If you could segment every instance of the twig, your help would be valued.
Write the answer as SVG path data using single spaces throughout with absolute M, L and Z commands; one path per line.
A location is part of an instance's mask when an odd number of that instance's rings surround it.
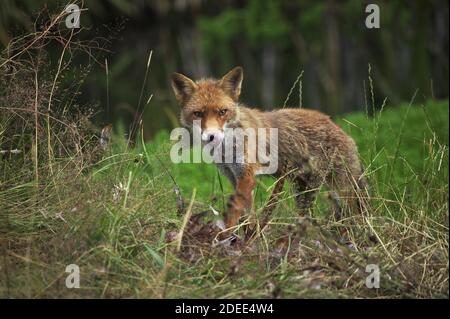
M 194 188 L 193 191 L 191 199 L 183 221 L 183 223 L 179 233 L 178 232 L 177 241 L 177 252 L 179 252 L 181 248 L 182 239 L 184 232 L 185 229 L 190 219 L 191 214 L 193 205 L 195 198 L 196 192 L 196 188 Z

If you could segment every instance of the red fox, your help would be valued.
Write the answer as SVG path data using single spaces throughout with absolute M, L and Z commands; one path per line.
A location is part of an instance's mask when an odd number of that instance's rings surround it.
M 204 142 L 219 144 L 224 140 L 224 129 L 229 128 L 278 128 L 278 170 L 272 175 L 278 178 L 286 176 L 294 186 L 296 201 L 300 210 L 304 212 L 310 208 L 321 185 L 327 186 L 334 194 L 335 205 L 340 198 L 345 206 L 353 206 L 358 197 L 354 192 L 366 188 L 366 183 L 355 142 L 326 115 L 314 110 L 285 108 L 269 112 L 265 112 L 246 107 L 238 102 L 243 78 L 243 68 L 235 67 L 219 80 L 213 79 L 203 79 L 194 81 L 179 73 L 172 73 L 172 86 L 177 100 L 181 107 L 180 120 L 183 126 L 192 129 L 194 121 L 201 122 L 201 135 Z M 237 225 L 242 214 L 252 207 L 256 174 L 262 163 L 246 161 L 250 155 L 247 147 L 244 153 L 244 161 L 240 163 L 218 163 L 220 171 L 226 175 L 235 188 L 235 193 L 229 199 L 224 218 L 226 229 L 233 230 Z

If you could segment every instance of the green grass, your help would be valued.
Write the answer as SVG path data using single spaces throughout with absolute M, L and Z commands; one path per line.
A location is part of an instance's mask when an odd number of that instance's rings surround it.
M 449 249 L 448 240 L 448 161 L 449 151 L 448 130 L 449 100 L 382 107 L 370 117 L 363 113 L 348 114 L 336 120 L 357 142 L 370 184 L 370 194 L 365 214 L 355 214 L 338 221 L 332 218 L 324 189 L 314 204 L 311 218 L 300 218 L 288 190 L 280 200 L 269 226 L 245 247 L 212 246 L 209 236 L 191 236 L 189 232 L 198 224 L 183 226 L 187 216 L 207 211 L 207 218 L 214 218 L 213 209 L 222 212 L 227 198 L 232 192 L 229 182 L 218 174 L 215 166 L 204 164 L 172 164 L 169 159 L 170 143 L 167 132 L 162 132 L 149 143 L 138 142 L 133 148 L 127 146 L 122 130 L 117 129 L 106 152 L 99 147 L 100 132 L 89 121 L 96 108 L 89 105 L 77 106 L 78 89 L 86 78 L 90 66 L 71 66 L 72 51 L 95 53 L 82 42 L 72 41 L 66 53 L 69 29 L 50 28 L 44 32 L 17 38 L 1 55 L 0 86 L 0 150 L 6 154 L 0 154 L 0 298 L 134 298 L 379 298 L 448 298 Z M 258 219 L 274 180 L 267 177 L 259 180 L 256 192 L 254 221 Z M 378 264 L 381 274 L 380 289 L 368 289 L 365 284 L 368 264 Z M 80 266 L 80 289 L 66 288 L 66 267 L 71 264 Z M 49 60 L 45 42 L 62 44 L 59 62 Z M 180 211 L 174 185 L 179 185 L 188 210 Z M 185 231 L 181 243 L 165 240 L 181 230 Z M 149 69 L 148 63 L 141 93 L 142 98 Z M 141 110 L 153 111 L 150 105 L 139 104 Z M 62 15 L 54 18 L 55 27 L 58 21 Z
M 227 249 L 211 248 L 209 244 L 186 240 L 178 254 L 175 243 L 166 243 L 166 234 L 181 229 L 183 216 L 178 216 L 173 179 L 179 186 L 187 205 L 195 187 L 196 195 L 192 213 L 208 210 L 212 216 L 210 205 L 220 212 L 232 189 L 228 181 L 218 174 L 214 164 L 172 164 L 169 159 L 170 143 L 167 132 L 161 132 L 153 141 L 130 150 L 119 137 L 114 137 L 112 147 L 96 161 L 90 161 L 65 144 L 70 155 L 54 156 L 51 169 L 45 154 L 47 145 L 45 136 L 38 140 L 41 151 L 37 162 L 33 161 L 32 151 L 25 148 L 22 154 L 1 157 L 0 166 L 0 212 L 1 225 L 0 297 L 67 297 L 208 298 L 273 297 L 296 298 L 352 298 L 356 297 L 381 298 L 448 297 L 448 100 L 427 102 L 423 105 L 388 106 L 371 118 L 362 113 L 346 115 L 336 120 L 357 142 L 371 186 L 371 196 L 368 215 L 358 215 L 339 222 L 331 219 L 324 196 L 320 196 L 313 209 L 313 219 L 297 219 L 297 213 L 288 192 L 279 203 L 270 226 L 250 249 L 237 256 Z M 381 289 L 365 288 L 365 266 L 371 263 L 379 264 L 381 271 Z M 75 263 L 81 267 L 81 289 L 65 288 L 65 266 Z M 260 211 L 268 195 L 267 189 L 274 181 L 270 178 L 262 178 L 256 193 L 256 211 Z M 6 132 L 11 121 L 2 121 L 0 132 Z M 39 174 L 38 182 L 33 174 L 35 166 Z M 30 140 L 23 138 L 24 145 Z
M 40 42 L 34 35 L 17 38 L 0 57 L 4 66 L 0 72 L 0 114 L 0 172 L 0 298 L 89 298 L 251 298 L 448 298 L 448 150 L 448 100 L 383 107 L 370 118 L 364 113 L 348 114 L 336 120 L 357 142 L 370 184 L 370 195 L 365 214 L 355 214 L 338 221 L 331 217 L 325 189 L 314 204 L 311 218 L 300 218 L 287 185 L 268 227 L 245 247 L 212 246 L 210 236 L 190 235 L 199 223 L 183 224 L 187 217 L 205 211 L 208 219 L 215 219 L 212 209 L 222 212 L 232 188 L 227 180 L 218 173 L 214 165 L 200 164 L 172 164 L 169 159 L 170 143 L 167 132 L 162 132 L 146 145 L 139 138 L 136 147 L 128 147 L 119 124 L 106 152 L 99 145 L 100 131 L 89 122 L 96 106 L 77 104 L 78 89 L 88 74 L 89 65 L 79 69 L 71 64 L 72 55 L 65 51 L 69 29 L 52 29 L 39 34 Z M 274 180 L 266 177 L 259 180 L 255 194 L 255 214 L 251 215 L 253 222 L 258 220 Z M 368 289 L 365 285 L 368 264 L 377 264 L 381 272 L 380 289 Z M 80 266 L 80 289 L 66 288 L 66 267 L 71 264 Z M 60 64 L 49 60 L 44 44 L 48 39 L 61 44 Z M 173 190 L 178 184 L 188 210 L 180 210 L 179 197 Z M 87 51 L 82 42 L 70 42 L 70 52 Z M 181 230 L 185 233 L 181 241 L 168 241 Z M 150 99 L 147 105 L 139 104 L 140 110 L 153 111 Z
M 430 102 L 420 105 L 400 105 L 383 109 L 370 118 L 364 113 L 358 113 L 348 114 L 336 119 L 337 123 L 354 139 L 358 146 L 361 159 L 366 169 L 366 173 L 372 182 L 371 186 L 378 195 L 395 200 L 395 194 L 408 190 L 406 196 L 420 195 L 430 187 L 441 187 L 448 174 L 448 168 L 445 164 L 448 145 L 448 101 Z M 164 162 L 184 194 L 188 199 L 195 186 L 197 199 L 208 203 L 216 197 L 217 201 L 213 201 L 219 208 L 223 208 L 223 194 L 227 195 L 232 193 L 233 189 L 227 179 L 219 174 L 217 168 L 213 165 L 202 163 L 188 163 L 172 164 L 166 155 Z M 149 149 L 153 150 L 158 149 L 168 154 L 171 146 L 168 131 L 161 131 L 149 145 Z M 264 177 L 259 179 L 259 184 L 255 195 L 258 203 L 263 204 L 267 194 L 266 190 L 274 182 L 274 178 Z M 435 163 L 440 167 L 432 167 Z

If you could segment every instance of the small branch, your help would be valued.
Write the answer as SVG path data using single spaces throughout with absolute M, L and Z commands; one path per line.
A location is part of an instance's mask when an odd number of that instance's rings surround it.
M 196 193 L 196 188 L 194 188 L 193 191 L 189 206 L 185 215 L 182 226 L 179 233 L 178 232 L 177 241 L 177 252 L 179 252 L 181 248 L 182 239 L 184 231 L 190 219 L 191 214 L 193 205 L 195 199 Z

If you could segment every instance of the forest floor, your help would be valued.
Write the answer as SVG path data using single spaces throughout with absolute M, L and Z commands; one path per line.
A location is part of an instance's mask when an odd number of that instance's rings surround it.
M 448 166 L 449 148 L 448 124 L 449 100 L 385 107 L 374 112 L 346 114 L 335 121 L 356 140 L 369 181 L 370 197 L 366 214 L 355 214 L 338 221 L 332 217 L 325 188 L 314 204 L 311 217 L 299 218 L 288 184 L 267 228 L 247 245 L 217 245 L 207 237 L 194 236 L 194 228 L 203 226 L 199 213 L 206 221 L 218 219 L 232 190 L 228 181 L 220 175 L 213 164 L 172 164 L 169 157 L 171 143 L 167 132 L 162 132 L 149 143 L 138 143 L 130 149 L 119 133 L 114 134 L 106 152 L 95 158 L 97 138 L 92 138 L 86 144 L 78 143 L 77 134 L 66 136 L 76 128 L 53 130 L 44 123 L 36 136 L 19 141 L 33 146 L 20 148 L 21 153 L 5 153 L 0 156 L 0 292 L 1 298 L 249 298 L 449 298 Z M 259 180 L 255 195 L 255 221 L 259 218 L 275 180 L 266 177 Z M 66 267 L 71 264 L 78 265 L 80 270 L 80 289 L 66 288 Z M 0 141 L 17 118 L 15 112 L 4 113 L 0 125 Z M 370 276 L 377 267 L 380 275 L 379 288 L 366 286 Z M 33 127 L 34 118 L 30 117 L 22 127 Z

